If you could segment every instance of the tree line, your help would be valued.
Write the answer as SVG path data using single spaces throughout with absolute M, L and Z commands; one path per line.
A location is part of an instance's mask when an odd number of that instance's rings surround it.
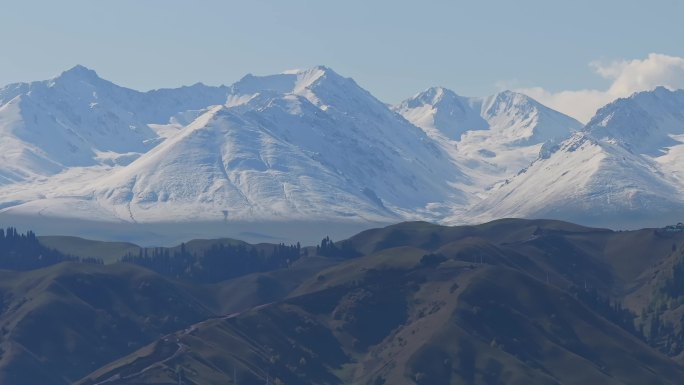
M 29 230 L 25 233 L 20 233 L 15 227 L 9 227 L 6 229 L 0 229 L 0 269 L 8 270 L 25 271 L 46 267 L 63 262 L 75 262 L 99 264 L 103 263 L 101 259 L 95 258 L 80 258 L 64 254 L 56 250 L 44 246 L 38 239 L 34 232 Z
M 292 245 L 278 244 L 271 247 L 265 246 L 258 247 L 242 243 L 236 244 L 217 243 L 201 251 L 190 252 L 186 244 L 182 243 L 179 248 L 172 249 L 166 248 L 140 248 L 137 254 L 129 253 L 120 260 L 124 263 L 131 263 L 148 268 L 160 274 L 174 278 L 199 283 L 214 283 L 252 273 L 269 271 L 287 267 L 301 256 L 301 247 L 299 243 Z

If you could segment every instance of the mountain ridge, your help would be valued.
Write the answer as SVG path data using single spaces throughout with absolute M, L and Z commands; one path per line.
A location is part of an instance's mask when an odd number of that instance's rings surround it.
M 601 109 L 586 126 L 523 95 L 506 90 L 487 97 L 463 97 L 443 87 L 431 87 L 395 106 L 387 106 L 353 81 L 324 66 L 264 76 L 247 75 L 230 86 L 190 86 L 141 92 L 118 86 L 99 77 L 95 71 L 77 66 L 48 81 L 8 85 L 0 89 L 0 130 L 4 136 L 0 148 L 0 221 L 3 216 L 36 215 L 127 223 L 142 222 L 312 220 L 367 223 L 389 223 L 401 220 L 426 220 L 447 223 L 463 223 L 504 216 L 543 216 L 618 227 L 619 214 L 607 222 L 596 222 L 596 213 L 625 210 L 638 228 L 640 215 L 651 225 L 660 213 L 669 213 L 668 220 L 684 212 L 676 193 L 684 190 L 684 171 L 677 166 L 684 157 L 684 147 L 678 146 L 684 139 L 684 92 L 660 88 L 621 99 Z M 572 154 L 572 141 L 594 143 L 596 168 Z M 596 200 L 607 193 L 591 189 L 602 184 L 626 191 L 623 198 Z M 562 176 L 575 169 L 575 179 L 593 182 L 583 187 Z M 599 206 L 577 204 L 562 212 L 560 205 L 585 200 Z M 546 186 L 548 180 L 561 181 L 553 188 Z M 570 197 L 564 191 L 578 190 Z M 621 179 L 635 182 L 615 183 Z
M 551 217 L 568 220 L 590 221 L 595 224 L 605 225 L 621 223 L 625 226 L 654 225 L 680 221 L 684 214 L 684 203 L 680 197 L 684 187 L 680 176 L 679 155 L 684 149 L 684 96 L 684 92 L 659 88 L 652 92 L 636 93 L 630 97 L 617 100 L 599 110 L 594 118 L 579 132 L 554 146 L 548 146 L 543 154 L 528 167 L 471 209 L 473 214 L 493 218 L 502 214 L 516 216 Z

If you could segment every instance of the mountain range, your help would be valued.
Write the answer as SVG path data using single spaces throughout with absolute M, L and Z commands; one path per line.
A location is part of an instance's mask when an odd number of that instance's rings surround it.
M 384 104 L 354 82 L 323 66 L 266 76 L 248 75 L 232 85 L 216 87 L 203 85 L 140 92 L 115 85 L 80 65 L 50 80 L 8 85 L 0 90 L 0 218 L 34 217 L 128 224 L 317 221 L 355 223 L 361 227 L 404 220 L 427 220 L 446 224 L 478 222 L 501 217 L 540 217 L 572 220 L 581 224 L 630 227 L 675 220 L 684 215 L 683 180 L 684 92 L 660 88 L 615 101 L 599 110 L 586 126 L 522 94 L 505 91 L 486 97 L 462 97 L 443 87 L 432 87 L 395 106 Z
M 548 145 L 540 156 L 503 186 L 471 209 L 471 215 L 494 218 L 498 216 L 557 217 L 596 225 L 632 227 L 681 221 L 684 204 L 681 193 L 684 189 L 681 176 L 682 168 L 681 155 L 684 150 L 684 91 L 671 91 L 661 87 L 651 92 L 637 93 L 626 99 L 620 99 L 600 109 L 585 127 L 560 143 Z

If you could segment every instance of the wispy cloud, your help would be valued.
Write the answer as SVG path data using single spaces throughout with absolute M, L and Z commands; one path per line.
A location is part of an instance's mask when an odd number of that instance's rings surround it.
M 524 93 L 546 105 L 574 117 L 583 122 L 587 122 L 600 107 L 613 101 L 618 98 L 628 96 L 635 92 L 651 90 L 659 86 L 664 86 L 671 89 L 677 89 L 684 88 L 684 58 L 652 53 L 646 59 L 624 60 L 609 62 L 593 62 L 589 65 L 597 74 L 611 81 L 610 86 L 604 90 L 593 89 L 571 90 L 556 92 L 550 92 L 541 87 L 519 88 L 515 90 Z

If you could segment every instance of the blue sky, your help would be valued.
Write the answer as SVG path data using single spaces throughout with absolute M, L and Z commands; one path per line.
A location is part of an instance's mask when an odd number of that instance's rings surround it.
M 463 95 L 485 95 L 503 88 L 534 90 L 552 96 L 567 90 L 608 90 L 616 80 L 602 70 L 630 60 L 646 60 L 651 52 L 677 58 L 684 57 L 684 2 L 677 0 L 596 0 L 406 1 L 251 0 L 247 1 L 211 0 L 75 0 L 53 1 L 16 0 L 2 6 L 0 17 L 1 55 L 0 84 L 49 78 L 78 63 L 94 69 L 103 77 L 123 85 L 142 90 L 203 82 L 210 84 L 230 84 L 247 73 L 264 74 L 324 64 L 355 80 L 385 102 L 396 102 L 432 85 L 444 85 Z

